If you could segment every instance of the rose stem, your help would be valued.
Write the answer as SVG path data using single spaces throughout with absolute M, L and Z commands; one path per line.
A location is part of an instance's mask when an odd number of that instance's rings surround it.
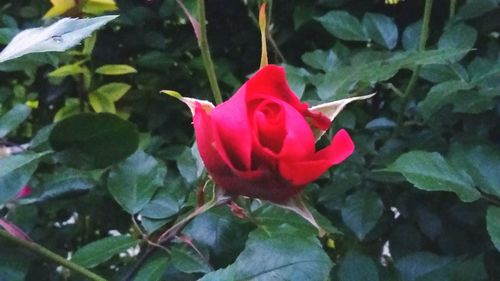
M 222 98 L 220 89 L 218 84 L 214 66 L 210 53 L 207 36 L 206 25 L 206 21 L 205 4 L 204 0 L 198 0 L 198 17 L 200 25 L 200 38 L 198 39 L 198 43 L 201 53 L 203 61 L 211 88 L 214 98 L 216 104 L 222 103 Z
M 85 268 L 70 261 L 64 258 L 36 243 L 29 241 L 21 239 L 11 235 L 4 230 L 0 230 L 0 238 L 1 238 L 26 249 L 39 255 L 60 265 L 76 272 L 92 280 L 99 281 L 106 281 L 106 279 L 90 271 Z
M 409 102 L 412 93 L 416 85 L 420 69 L 420 66 L 416 66 L 413 70 L 412 76 L 411 76 L 408 84 L 404 92 L 404 96 L 403 96 L 400 110 L 397 117 L 397 126 L 394 132 L 394 135 L 398 135 L 403 127 L 404 116 L 405 110 Z M 425 2 L 423 18 L 420 38 L 418 47 L 418 51 L 421 52 L 425 50 L 426 43 L 428 38 L 430 18 L 432 9 L 433 0 L 426 0 Z
M 449 19 L 450 19 L 454 16 L 456 8 L 457 0 L 450 0 L 449 13 Z

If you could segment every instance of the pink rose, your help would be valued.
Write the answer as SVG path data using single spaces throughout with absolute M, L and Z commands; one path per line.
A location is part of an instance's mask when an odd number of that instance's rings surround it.
M 315 148 L 315 132 L 327 130 L 331 123 L 330 118 L 317 111 L 310 110 L 307 103 L 302 103 L 287 85 L 284 68 L 270 65 L 261 69 L 249 80 L 227 101 L 213 108 L 199 102 L 195 102 L 194 115 L 194 124 L 197 143 L 202 160 L 216 184 L 230 194 L 259 198 L 275 202 L 283 202 L 302 191 L 305 186 L 316 179 L 332 166 L 340 163 L 353 153 L 354 145 L 346 130 L 340 130 L 333 138 L 330 145 L 318 151 Z

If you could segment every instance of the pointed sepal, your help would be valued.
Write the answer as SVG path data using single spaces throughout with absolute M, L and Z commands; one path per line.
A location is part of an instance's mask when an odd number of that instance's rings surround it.
M 181 101 L 187 105 L 189 107 L 192 114 L 194 117 L 195 112 L 196 104 L 199 104 L 207 113 L 211 112 L 214 107 L 215 107 L 210 101 L 191 98 L 184 97 L 179 93 L 175 91 L 169 90 L 162 90 L 161 93 L 168 95 L 177 99 Z
M 323 228 L 319 225 L 314 217 L 307 207 L 304 203 L 300 195 L 298 195 L 291 198 L 287 201 L 283 203 L 272 203 L 280 207 L 294 212 L 310 223 L 312 225 L 317 228 L 318 232 L 318 236 L 321 237 L 325 236 L 327 233 L 324 228 Z

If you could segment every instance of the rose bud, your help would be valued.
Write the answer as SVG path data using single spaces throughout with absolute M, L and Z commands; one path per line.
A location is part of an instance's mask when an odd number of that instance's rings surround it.
M 227 101 L 215 107 L 208 102 L 182 97 L 174 91 L 163 91 L 184 101 L 192 109 L 196 140 L 202 160 L 217 186 L 230 195 L 240 195 L 267 200 L 281 204 L 301 192 L 307 184 L 315 180 L 331 167 L 342 162 L 353 153 L 354 145 L 346 130 L 338 131 L 328 146 L 316 152 L 315 142 L 330 126 L 333 119 L 345 105 L 353 100 L 366 98 L 369 96 L 346 99 L 308 109 L 308 103 L 302 103 L 287 85 L 284 68 L 273 65 L 268 65 L 257 72 Z

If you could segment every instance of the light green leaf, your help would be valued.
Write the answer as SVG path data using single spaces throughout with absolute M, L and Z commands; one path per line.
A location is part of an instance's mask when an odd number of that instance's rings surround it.
M 369 37 L 374 41 L 390 50 L 396 46 L 398 39 L 398 30 L 397 26 L 392 19 L 382 14 L 366 13 L 363 18 L 362 23 Z
M 115 102 L 122 98 L 130 89 L 132 87 L 128 84 L 124 83 L 112 82 L 114 83 L 109 83 L 102 86 L 95 91 L 105 96 L 110 100 L 113 102 Z
M 16 106 L 0 117 L 0 138 L 4 138 L 9 133 L 15 129 L 28 118 L 32 110 L 27 106 L 23 104 L 17 104 Z
M 492 206 L 490 206 L 487 211 L 486 220 L 487 230 L 494 245 L 497 249 L 499 252 L 500 250 L 500 207 Z
M 402 155 L 384 171 L 399 172 L 410 182 L 417 188 L 428 191 L 447 191 L 454 192 L 463 202 L 471 202 L 477 200 L 482 196 L 474 187 L 471 177 L 464 172 L 458 171 L 448 164 L 448 163 L 440 154 L 435 152 L 412 151 Z
M 89 94 L 89 102 L 93 110 L 98 113 L 102 112 L 115 113 L 116 113 L 116 108 L 112 100 L 105 95 L 99 92 L 95 91 Z
M 129 236 L 112 236 L 88 244 L 77 250 L 73 256 L 71 260 L 72 261 L 80 265 L 88 268 L 92 268 L 100 264 L 105 262 L 111 258 L 115 255 L 123 252 L 130 248 L 135 246 L 141 242 L 138 240 Z
M 96 69 L 95 72 L 104 75 L 122 75 L 134 73 L 137 73 L 137 70 L 131 66 L 123 64 L 111 64 L 109 65 L 104 65 Z
M 139 150 L 128 158 L 111 169 L 108 180 L 108 188 L 111 194 L 115 199 L 125 210 L 131 214 L 137 214 L 149 202 L 158 188 L 164 184 L 164 178 L 166 174 L 166 169 L 165 165 L 159 162 L 153 157 Z
M 383 203 L 377 194 L 372 191 L 367 192 L 365 191 L 361 191 L 347 197 L 347 198 L 341 211 L 342 218 L 345 224 L 355 233 L 359 240 L 363 240 L 366 236 L 375 226 L 382 215 L 384 208 Z
M 25 30 L 16 35 L 8 45 L 4 48 L 0 54 L 0 63 L 17 58 L 26 54 L 44 52 L 62 52 L 74 46 L 87 37 L 91 35 L 90 34 L 118 16 L 113 15 L 111 16 L 105 16 L 82 19 L 64 18 L 47 27 L 34 28 Z
M 326 14 L 315 19 L 320 22 L 326 30 L 336 37 L 344 40 L 353 41 L 367 41 L 368 39 L 359 20 L 347 12 L 343 11 L 331 11 Z
M 56 69 L 49 73 L 48 74 L 49 77 L 64 77 L 66 76 L 80 74 L 84 72 L 84 69 L 82 68 L 81 63 L 77 63 L 73 64 L 65 65 Z

